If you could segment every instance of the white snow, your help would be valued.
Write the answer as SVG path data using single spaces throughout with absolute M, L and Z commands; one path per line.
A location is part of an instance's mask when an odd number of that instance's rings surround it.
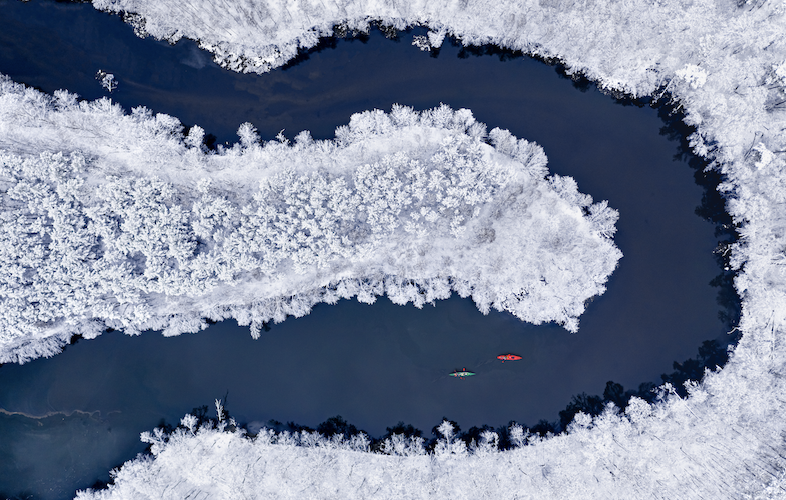
M 206 431 L 205 439 L 223 440 L 225 447 L 207 449 L 202 438 L 184 436 L 158 448 L 158 458 L 143 458 L 124 466 L 105 498 L 122 498 L 135 488 L 151 487 L 146 497 L 162 497 L 164 491 L 176 491 L 173 496 L 223 497 L 255 488 L 250 495 L 277 497 L 486 498 L 784 498 L 786 410 L 786 207 L 785 120 L 786 9 L 783 2 L 760 0 L 601 0 L 590 2 L 566 0 L 452 1 L 304 0 L 297 3 L 249 0 L 217 3 L 200 0 L 94 0 L 97 8 L 135 13 L 136 28 L 159 37 L 197 39 L 224 66 L 235 70 L 264 72 L 289 60 L 299 47 L 311 47 L 336 24 L 360 30 L 376 19 L 396 27 L 425 23 L 437 34 L 442 28 L 466 44 L 492 43 L 564 62 L 570 72 L 581 72 L 609 91 L 633 96 L 662 95 L 667 90 L 685 111 L 687 123 L 698 127 L 691 139 L 695 152 L 712 160 L 727 180 L 722 187 L 742 239 L 733 249 L 732 266 L 739 272 L 735 283 L 743 301 L 742 339 L 722 372 L 708 374 L 687 400 L 666 392 L 664 401 L 651 406 L 636 400 L 624 416 L 610 412 L 596 419 L 578 416 L 571 433 L 504 453 L 401 457 L 386 457 L 346 450 L 259 443 L 230 434 Z M 205 482 L 188 474 L 198 467 L 225 471 Z M 176 454 L 187 445 L 201 452 Z M 283 477 L 275 488 L 264 479 Z M 256 480 L 243 482 L 245 470 Z
M 52 353 L 75 333 L 92 339 L 108 326 L 132 334 L 148 329 L 162 330 L 166 336 L 201 330 L 208 320 L 234 318 L 257 336 L 264 323 L 308 314 L 314 304 L 353 297 L 371 304 L 384 293 L 395 303 L 422 306 L 455 293 L 472 298 L 483 313 L 495 308 L 536 324 L 553 320 L 576 332 L 585 301 L 605 290 L 604 284 L 622 255 L 612 242 L 617 212 L 579 192 L 573 179 L 547 175 L 546 157 L 539 146 L 476 122 L 468 110 L 453 111 L 446 105 L 419 113 L 397 104 L 389 114 L 374 110 L 353 115 L 348 125 L 337 128 L 335 141 L 315 141 L 304 131 L 290 144 L 284 137 L 262 144 L 252 124 L 242 124 L 238 131 L 239 143 L 211 154 L 200 144 L 205 131 L 194 126 L 184 138 L 178 120 L 137 108 L 130 116 L 108 100 L 76 103 L 74 96 L 60 91 L 52 98 L 3 78 L 0 84 L 0 188 L 4 194 L 0 240 L 0 361 L 23 361 Z
M 422 438 L 394 435 L 383 443 L 381 453 L 369 453 L 369 441 L 363 433 L 346 440 L 340 435 L 327 439 L 315 433 L 278 433 L 264 428 L 252 439 L 242 431 L 226 431 L 226 422 L 197 429 L 192 419 L 184 418 L 182 427 L 169 436 L 157 430 L 143 435 L 143 441 L 152 444 L 151 456 L 142 456 L 111 472 L 115 483 L 106 490 L 78 492 L 77 500 L 215 498 L 262 498 L 487 499 L 600 498 L 605 499 L 662 498 L 779 498 L 775 496 L 743 496 L 761 487 L 760 478 L 752 477 L 751 470 L 762 473 L 770 467 L 765 461 L 777 458 L 773 449 L 756 449 L 768 443 L 746 441 L 748 437 L 729 428 L 719 436 L 715 430 L 727 422 L 697 405 L 675 399 L 654 409 L 641 400 L 632 404 L 627 415 L 615 415 L 611 409 L 595 420 L 579 413 L 569 434 L 544 439 L 526 433 L 519 427 L 511 428 L 511 438 L 520 445 L 509 451 L 498 451 L 496 434 L 488 431 L 469 447 L 454 437 L 452 425 L 446 421 L 438 427 L 442 435 L 432 453 L 426 453 Z M 770 471 L 783 483 L 783 473 L 772 467 Z M 706 395 L 695 391 L 693 398 Z

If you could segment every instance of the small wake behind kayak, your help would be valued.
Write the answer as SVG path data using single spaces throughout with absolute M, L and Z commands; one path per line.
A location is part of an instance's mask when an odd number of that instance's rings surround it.
M 502 360 L 502 362 L 508 361 L 521 360 L 522 358 L 523 357 L 517 355 L 511 354 L 505 354 L 497 356 L 497 359 Z
M 463 379 L 463 378 L 475 375 L 475 373 L 470 371 L 467 371 L 465 367 L 461 372 L 457 370 L 449 374 L 450 376 L 460 378 L 458 379 Z

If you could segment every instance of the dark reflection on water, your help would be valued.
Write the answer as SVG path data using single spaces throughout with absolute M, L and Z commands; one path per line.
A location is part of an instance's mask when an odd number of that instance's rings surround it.
M 428 430 L 446 415 L 466 428 L 515 420 L 532 425 L 540 419 L 554 420 L 575 393 L 602 394 L 609 379 L 632 388 L 672 370 L 672 361 L 692 358 L 704 339 L 725 338 L 726 326 L 718 317 L 717 289 L 709 284 L 720 272 L 713 253 L 721 234 L 694 212 L 704 196 L 703 212 L 712 205 L 705 190 L 695 183 L 681 136 L 660 135 L 664 123 L 655 109 L 619 105 L 589 84 L 579 93 L 570 80 L 556 77 L 553 68 L 528 58 L 464 57 L 472 52 L 446 43 L 435 58 L 410 46 L 413 33 L 399 33 L 400 43 L 393 43 L 375 30 L 363 41 L 339 41 L 302 57 L 303 62 L 265 75 L 241 75 L 220 70 L 193 42 L 166 43 L 139 39 L 118 18 L 94 11 L 90 5 L 0 0 L 0 72 L 48 92 L 65 87 L 91 100 L 105 94 L 93 75 L 100 69 L 114 74 L 120 85 L 111 97 L 127 108 L 141 104 L 203 127 L 220 141 L 234 141 L 238 124 L 250 120 L 268 140 L 285 128 L 287 137 L 307 128 L 318 138 L 327 138 L 355 112 L 399 102 L 422 110 L 442 103 L 472 109 L 477 119 L 543 145 L 553 172 L 575 177 L 581 190 L 621 211 L 616 241 L 625 256 L 609 282 L 606 294 L 590 303 L 575 336 L 554 325 L 535 327 L 498 312 L 483 317 L 470 301 L 453 298 L 422 309 L 394 306 L 384 298 L 372 307 L 345 300 L 335 306 L 318 306 L 310 316 L 272 326 L 257 342 L 231 322 L 220 323 L 199 334 L 166 339 L 153 332 L 132 339 L 115 331 L 71 347 L 53 359 L 0 368 L 0 409 L 46 419 L 0 414 L 0 494 L 34 493 L 36 498 L 60 498 L 108 477 L 107 470 L 144 449 L 137 435 L 164 420 L 174 424 L 187 411 L 228 394 L 230 412 L 242 422 L 289 420 L 314 427 L 334 414 L 377 436 L 400 420 Z M 465 367 L 478 375 L 460 382 L 446 374 Z M 522 361 L 499 363 L 494 357 L 507 351 L 523 356 Z

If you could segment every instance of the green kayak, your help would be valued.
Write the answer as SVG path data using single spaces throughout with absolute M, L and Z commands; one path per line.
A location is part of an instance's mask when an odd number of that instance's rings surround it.
M 464 368 L 461 372 L 457 370 L 449 374 L 450 376 L 455 377 L 462 379 L 466 377 L 475 375 L 475 373 L 470 371 L 468 371 Z

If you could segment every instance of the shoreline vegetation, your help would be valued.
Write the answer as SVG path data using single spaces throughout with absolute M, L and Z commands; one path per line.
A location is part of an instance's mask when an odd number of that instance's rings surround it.
M 722 250 L 743 305 L 736 331 L 742 336 L 722 371 L 706 371 L 701 382 L 687 382 L 679 389 L 666 380 L 653 403 L 631 396 L 624 411 L 609 403 L 597 417 L 591 408 L 582 407 L 562 434 L 546 438 L 515 433 L 528 445 L 500 453 L 493 435 L 488 433 L 470 454 L 448 421 L 439 426 L 442 437 L 431 458 L 422 455 L 417 441 L 402 439 L 389 446 L 390 456 L 366 453 L 368 442 L 316 440 L 299 442 L 269 434 L 246 440 L 240 432 L 219 432 L 218 428 L 197 430 L 193 420 L 184 418 L 184 429 L 167 437 L 161 430 L 147 436 L 153 456 L 130 461 L 115 472 L 115 482 L 107 490 L 80 492 L 79 498 L 160 497 L 163 492 L 177 496 L 202 493 L 292 497 L 305 490 L 313 497 L 354 496 L 402 498 L 429 497 L 524 498 L 786 498 L 786 468 L 784 378 L 786 367 L 786 277 L 783 273 L 786 224 L 781 208 L 786 191 L 784 116 L 786 97 L 786 8 L 765 0 L 727 0 L 595 2 L 531 1 L 442 3 L 438 2 L 301 2 L 293 7 L 253 0 L 218 6 L 209 2 L 95 0 L 96 8 L 123 14 L 138 32 L 174 41 L 183 36 L 197 40 L 225 67 L 235 70 L 263 72 L 282 65 L 339 27 L 364 32 L 372 19 L 399 30 L 414 24 L 431 27 L 421 47 L 436 50 L 448 35 L 468 46 L 495 45 L 562 62 L 568 76 L 580 75 L 610 93 L 633 98 L 671 96 L 687 124 L 697 130 L 689 138 L 691 150 L 710 161 L 709 167 L 722 176 L 721 192 L 739 238 Z

